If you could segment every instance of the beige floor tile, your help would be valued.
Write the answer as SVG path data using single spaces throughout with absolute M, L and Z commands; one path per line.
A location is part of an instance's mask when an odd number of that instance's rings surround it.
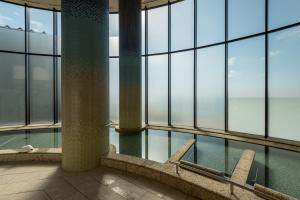
M 44 192 L 40 191 L 35 191 L 37 192 L 29 192 L 16 194 L 6 195 L 0 196 L 0 200 L 51 200 Z
M 186 200 L 187 198 L 184 194 L 172 188 L 160 183 L 132 174 L 125 173 L 120 171 L 108 168 L 99 168 L 88 172 L 74 173 L 65 172 L 61 169 L 59 164 L 47 163 L 26 162 L 22 163 L 8 163 L 0 165 L 0 200 L 4 199 L 15 200 L 27 199 L 30 200 L 85 200 L 89 199 L 96 200 L 138 200 L 143 199 L 148 200 Z M 187 199 L 191 200 L 195 199 Z

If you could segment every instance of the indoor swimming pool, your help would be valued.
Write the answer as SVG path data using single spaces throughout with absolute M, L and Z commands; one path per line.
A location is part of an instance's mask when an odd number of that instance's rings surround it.
M 257 183 L 297 198 L 300 198 L 300 175 L 299 171 L 300 161 L 300 153 L 285 150 L 271 147 L 214 137 L 168 131 L 148 129 L 140 133 L 132 134 L 119 134 L 114 128 L 110 128 L 109 135 L 110 143 L 116 146 L 117 153 L 135 156 L 163 163 L 167 161 L 188 139 L 196 139 L 196 143 L 190 148 L 181 159 L 223 172 L 226 176 L 230 177 L 236 165 L 245 149 L 250 149 L 256 152 L 255 158 L 247 182 L 250 185 Z M 61 129 L 37 129 L 33 130 L 24 130 L 0 132 L 0 149 L 16 149 L 28 144 L 36 148 L 57 148 L 61 147 Z
M 231 176 L 235 167 L 241 156 L 244 150 L 248 149 L 253 150 L 256 152 L 247 182 L 250 186 L 256 183 L 300 199 L 300 175 L 299 171 L 300 161 L 300 153 L 266 146 L 248 143 L 221 138 L 197 135 L 197 141 L 186 153 L 181 159 L 187 161 L 222 172 L 224 172 L 227 177 Z

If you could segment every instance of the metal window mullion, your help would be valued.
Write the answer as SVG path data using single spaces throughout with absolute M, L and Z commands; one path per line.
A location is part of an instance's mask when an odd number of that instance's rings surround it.
M 171 138 L 172 140 L 171 135 L 171 131 L 168 131 L 168 158 L 170 158 L 172 153 L 171 144 Z
M 198 124 L 197 126 L 197 48 L 196 50 L 197 44 L 197 27 L 197 0 L 194 0 L 194 128 L 197 128 Z
M 57 82 L 57 57 L 54 55 L 57 55 L 57 14 L 55 9 L 53 9 L 53 112 L 53 122 L 55 125 L 58 121 L 58 98 L 57 91 L 58 87 Z
M 229 122 L 228 115 L 228 0 L 225 0 L 225 131 L 227 132 L 229 128 L 228 127 L 228 120 Z
M 266 31 L 265 38 L 265 138 L 268 138 L 269 136 L 269 98 L 268 89 L 269 91 L 268 82 L 268 75 L 269 63 L 268 50 L 269 52 L 268 35 L 268 0 L 265 0 L 265 33 Z
M 145 62 L 144 60 L 145 64 L 145 122 L 147 126 L 149 123 L 148 108 L 149 110 L 148 100 L 149 96 L 148 89 L 148 10 L 146 6 L 145 9 Z
M 170 0 L 168 2 L 168 35 L 168 126 L 170 126 L 172 125 L 171 114 L 171 53 L 170 55 L 171 49 L 171 7 Z
M 148 159 L 149 155 L 148 154 L 149 143 L 148 136 L 148 129 L 146 129 L 145 132 L 145 159 Z
M 194 141 L 195 139 L 194 147 L 193 152 L 194 150 L 194 163 L 196 163 L 197 165 L 198 161 L 197 148 L 197 134 L 194 134 Z
M 29 27 L 30 13 L 27 4 L 25 4 L 25 125 L 29 125 L 31 120 L 30 119 L 30 78 L 29 61 Z

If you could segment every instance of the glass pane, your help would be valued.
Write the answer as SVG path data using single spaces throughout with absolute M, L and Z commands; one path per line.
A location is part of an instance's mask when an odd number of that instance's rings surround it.
M 110 120 L 112 120 L 114 122 L 118 122 L 119 120 L 119 59 L 115 58 L 110 58 L 109 82 L 110 86 L 110 91 L 109 89 L 110 97 L 109 95 L 110 101 L 109 99 L 110 107 Z
M 193 1 L 195 0 L 186 0 L 171 5 L 171 50 L 173 51 L 182 49 L 186 49 L 194 47 L 194 6 Z
M 58 98 L 57 96 L 58 100 L 58 121 L 61 122 L 61 101 L 62 103 L 61 96 L 61 59 L 59 56 L 58 60 L 57 71 L 57 79 L 58 83 L 57 81 L 58 87 L 57 85 L 58 90 L 57 92 Z
M 150 54 L 153 53 L 167 52 L 168 50 L 168 6 L 158 8 L 149 10 L 148 13 L 148 51 Z
M 197 3 L 197 45 L 200 46 L 221 42 L 225 40 L 225 0 L 198 0 Z
M 44 56 L 30 56 L 30 67 L 29 65 L 30 71 L 30 107 L 31 123 L 53 123 L 53 58 Z
M 60 55 L 61 55 L 61 13 L 59 13 L 61 12 L 57 13 L 57 54 Z
M 269 112 L 269 132 L 271 137 L 275 137 L 300 141 L 300 123 L 299 125 L 300 117 L 300 65 L 299 67 L 300 59 L 299 55 L 300 47 L 300 26 L 275 33 L 269 34 Z
M 225 124 L 224 119 L 225 113 L 224 109 L 225 101 L 224 96 L 225 98 L 225 49 L 223 44 L 219 46 L 211 47 L 209 48 L 199 49 L 197 53 L 197 113 L 198 117 L 197 118 L 198 122 L 197 123 L 199 127 L 218 129 L 224 130 Z
M 168 55 L 160 55 L 158 56 L 149 56 L 148 59 L 148 102 L 148 106 L 149 124 L 168 124 Z
M 228 32 L 229 39 L 233 39 L 262 32 L 264 32 L 265 28 L 265 1 L 263 0 L 228 0 L 228 10 L 229 8 L 228 15 L 228 20 L 229 25 L 228 29 L 229 33 Z
M 269 29 L 273 29 L 295 23 L 300 22 L 300 11 L 299 13 L 300 7 L 300 1 L 298 0 L 269 0 Z
M 30 49 L 29 49 L 31 53 L 52 54 L 53 54 L 53 12 L 44 10 L 30 8 L 30 21 L 29 26 L 30 24 L 29 37 L 29 45 Z
M 189 140 L 194 138 L 194 135 L 192 134 L 188 134 L 177 132 L 171 132 L 171 155 L 172 155 L 178 151 L 182 146 L 183 145 Z
M 263 36 L 232 43 L 229 44 L 228 66 L 229 94 L 229 129 L 233 131 L 264 135 L 265 111 L 264 105 L 265 101 L 264 97 L 265 95 L 265 43 L 265 39 Z
M 24 7 L 8 3 L 0 2 L 0 49 L 3 50 L 15 51 L 24 52 L 25 50 L 25 34 Z
M 1 59 L 0 68 L 0 125 L 6 125 L 25 124 L 25 59 L 24 55 L 5 53 L 0 53 L 0 61 Z
M 115 128 L 110 128 L 109 131 L 109 143 L 115 146 L 116 148 L 116 153 L 119 153 L 119 133 L 115 131 Z
M 141 25 L 142 31 L 141 29 L 142 33 L 141 31 L 142 37 L 142 55 L 146 54 L 145 53 L 145 11 L 142 11 L 141 17 L 142 17 L 141 21 L 142 19 L 142 27 Z
M 148 133 L 148 159 L 163 163 L 168 160 L 168 133 L 167 131 L 155 130 L 150 130 L 149 128 Z
M 117 14 L 110 14 L 109 17 L 109 55 L 112 56 L 119 56 L 119 15 Z
M 171 102 L 171 112 L 172 124 L 174 125 L 193 126 L 193 115 L 194 109 L 193 105 L 194 91 L 193 92 L 194 84 L 194 51 L 186 51 L 188 52 L 176 53 L 171 55 Z

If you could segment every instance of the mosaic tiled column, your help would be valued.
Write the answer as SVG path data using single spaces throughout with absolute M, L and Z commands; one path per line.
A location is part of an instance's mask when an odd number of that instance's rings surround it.
M 141 61 L 141 0 L 129 0 L 131 1 L 119 0 L 119 23 L 120 47 L 119 51 L 120 56 L 119 67 L 120 67 L 119 74 L 120 81 L 119 82 L 120 86 L 119 109 L 119 131 L 136 131 L 141 130 L 142 126 L 142 108 L 141 103 L 142 93 L 141 84 L 142 86 Z
M 109 19 L 109 4 L 108 0 L 62 0 L 62 109 L 62 166 L 65 170 L 72 171 L 82 171 L 91 169 L 99 165 L 100 161 L 100 156 L 109 151 L 108 128 L 106 125 L 109 123 L 109 106 L 108 102 L 109 94 L 109 57 L 108 53 L 109 47 L 108 23 Z

